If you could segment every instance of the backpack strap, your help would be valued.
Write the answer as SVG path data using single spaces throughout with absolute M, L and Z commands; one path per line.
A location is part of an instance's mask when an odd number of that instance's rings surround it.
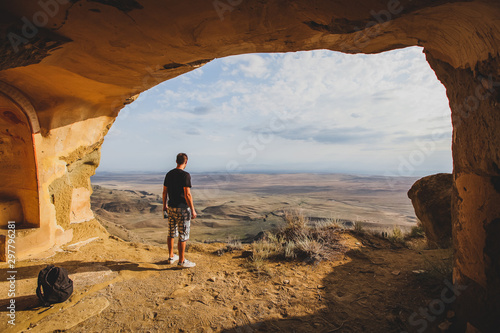
M 45 297 L 42 292 L 41 290 L 41 286 L 39 283 L 36 289 L 36 294 L 37 296 L 40 300 L 43 306 L 48 306 L 48 302 L 46 301 Z

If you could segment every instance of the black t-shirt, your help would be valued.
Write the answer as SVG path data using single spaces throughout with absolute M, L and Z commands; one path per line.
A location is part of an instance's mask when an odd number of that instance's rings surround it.
M 168 196 L 168 206 L 175 208 L 186 208 L 188 207 L 184 193 L 184 187 L 188 187 L 191 188 L 191 177 L 189 173 L 183 170 L 175 168 L 168 172 L 165 177 L 164 184 L 167 188 Z

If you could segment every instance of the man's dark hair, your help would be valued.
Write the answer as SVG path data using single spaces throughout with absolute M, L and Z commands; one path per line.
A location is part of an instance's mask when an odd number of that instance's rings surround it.
M 188 161 L 188 157 L 187 154 L 183 153 L 179 153 L 176 158 L 176 163 L 179 165 L 183 164 Z

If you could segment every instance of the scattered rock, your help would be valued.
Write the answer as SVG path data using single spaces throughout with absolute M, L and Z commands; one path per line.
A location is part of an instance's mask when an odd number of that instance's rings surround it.
M 253 256 L 253 251 L 243 251 L 241 255 L 241 258 L 248 258 Z
M 394 270 L 396 271 L 392 271 L 391 273 L 396 276 L 400 275 L 400 271 L 398 270 Z
M 170 298 L 175 298 L 184 296 L 188 294 L 193 291 L 196 287 L 196 285 L 189 285 L 182 288 L 180 288 L 174 291 L 170 296 Z
M 447 330 L 450 328 L 451 324 L 452 323 L 447 320 L 439 324 L 438 328 L 443 332 L 449 331 Z
M 215 282 L 216 281 L 216 277 L 214 276 L 215 277 L 211 277 L 207 280 L 210 282 Z
M 359 273 L 369 274 L 373 274 L 375 273 L 374 270 L 359 270 Z
M 144 314 L 144 319 L 153 319 L 157 317 L 158 313 L 156 312 L 146 311 Z
M 196 300 L 199 302 L 203 304 L 208 306 L 210 301 L 210 298 L 206 295 L 202 295 Z
M 413 270 L 412 272 L 416 274 L 421 274 L 425 273 L 425 270 Z

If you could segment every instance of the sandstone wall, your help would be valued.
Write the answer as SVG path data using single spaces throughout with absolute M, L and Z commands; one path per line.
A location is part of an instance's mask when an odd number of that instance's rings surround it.
M 26 256 L 71 240 L 79 225 L 92 218 L 89 200 L 90 190 L 89 177 L 98 165 L 100 144 L 123 105 L 132 102 L 139 93 L 161 82 L 194 69 L 215 58 L 251 52 L 286 52 L 321 48 L 352 53 L 373 53 L 415 45 L 422 46 L 433 69 L 446 87 L 452 109 L 454 170 L 453 233 L 456 252 L 454 279 L 456 283 L 466 285 L 460 304 L 473 307 L 476 311 L 458 313 L 464 324 L 486 331 L 498 323 L 499 305 L 499 251 L 497 243 L 500 217 L 499 210 L 500 145 L 498 132 L 500 117 L 498 110 L 499 93 L 500 4 L 495 0 L 455 1 L 451 0 L 279 1 L 258 1 L 224 0 L 211 1 L 99 0 L 45 0 L 37 1 L 19 0 L 0 3 L 0 81 L 19 90 L 32 106 L 34 114 L 21 105 L 0 84 L 0 128 L 2 144 L 10 145 L 6 129 L 19 132 L 16 148 L 25 158 L 15 165 L 2 155 L 1 199 L 28 230 L 20 240 L 19 256 Z

